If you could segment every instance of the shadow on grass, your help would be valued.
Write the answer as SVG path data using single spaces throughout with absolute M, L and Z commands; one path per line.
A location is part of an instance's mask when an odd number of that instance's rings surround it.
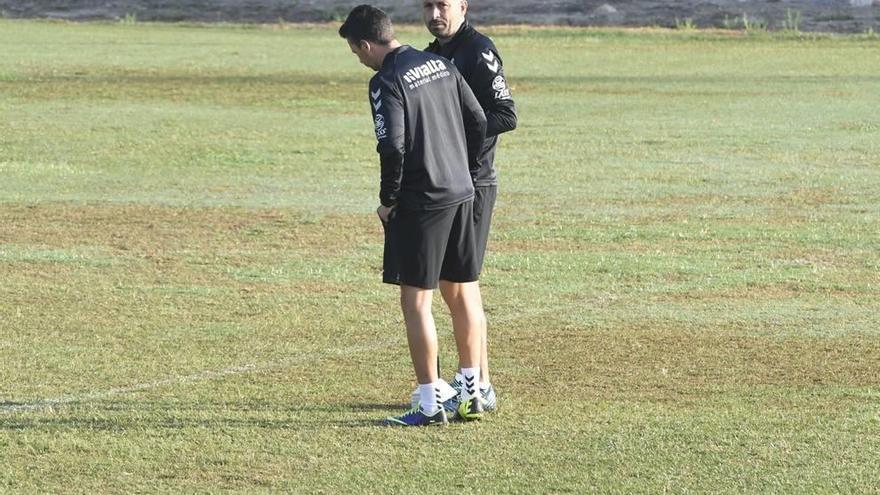
M 381 426 L 385 417 L 403 410 L 402 404 L 364 403 L 350 403 L 309 405 L 262 401 L 234 402 L 176 402 L 117 400 L 86 404 L 72 404 L 28 410 L 27 403 L 7 401 L 0 402 L 0 406 L 12 409 L 0 413 L 0 431 L 21 431 L 33 429 L 68 429 L 121 432 L 131 430 L 158 429 L 213 429 L 217 428 L 295 430 L 317 430 L 331 428 L 357 428 Z

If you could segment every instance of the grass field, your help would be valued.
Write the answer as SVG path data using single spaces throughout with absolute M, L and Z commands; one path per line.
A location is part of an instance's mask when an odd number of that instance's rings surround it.
M 504 28 L 488 29 L 502 51 L 520 113 L 520 129 L 504 137 L 499 153 L 500 199 L 483 282 L 500 411 L 481 423 L 404 431 L 376 426 L 383 417 L 401 411 L 414 384 L 395 289 L 380 284 L 381 229 L 375 218 L 378 170 L 365 84 L 370 76 L 330 27 L 271 28 L 0 22 L 0 493 L 343 493 L 526 493 L 880 493 L 880 42 L 870 37 L 745 36 L 731 33 Z M 451 333 L 438 299 L 436 306 L 446 369 L 454 363 Z M 416 27 L 401 29 L 401 39 L 421 48 L 428 38 Z

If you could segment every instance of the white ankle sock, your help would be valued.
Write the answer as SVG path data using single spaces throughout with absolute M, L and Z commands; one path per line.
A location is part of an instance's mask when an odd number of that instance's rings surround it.
M 418 386 L 420 401 L 420 408 L 427 416 L 432 416 L 438 412 L 440 408 L 439 399 L 439 388 L 437 383 L 419 384 Z
M 480 370 L 479 366 L 474 368 L 462 368 L 461 372 L 463 376 L 462 389 L 462 396 L 466 399 L 476 396 L 479 385 L 480 375 Z

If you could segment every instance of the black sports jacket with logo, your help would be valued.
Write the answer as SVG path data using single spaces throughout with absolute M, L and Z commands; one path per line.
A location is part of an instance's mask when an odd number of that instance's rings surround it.
M 452 61 L 467 82 L 477 98 L 487 117 L 487 132 L 479 157 L 480 169 L 473 179 L 476 186 L 497 185 L 497 180 L 494 159 L 499 134 L 515 129 L 517 124 L 517 116 L 514 102 L 504 75 L 501 57 L 492 41 L 465 22 L 455 36 L 443 46 L 436 40 L 427 47 L 426 51 L 440 55 Z
M 381 162 L 380 202 L 385 206 L 399 205 L 408 209 L 437 209 L 455 205 L 473 198 L 472 171 L 479 168 L 477 158 L 485 135 L 486 119 L 481 106 L 458 71 L 448 60 L 404 45 L 389 53 L 378 72 L 370 81 L 369 94 Z

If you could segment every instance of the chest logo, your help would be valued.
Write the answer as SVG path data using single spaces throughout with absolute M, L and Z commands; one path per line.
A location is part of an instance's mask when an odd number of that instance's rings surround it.
M 444 63 L 439 60 L 430 60 L 424 64 L 410 69 L 402 76 L 407 83 L 413 83 L 419 80 L 440 72 L 446 70 L 447 68 Z

